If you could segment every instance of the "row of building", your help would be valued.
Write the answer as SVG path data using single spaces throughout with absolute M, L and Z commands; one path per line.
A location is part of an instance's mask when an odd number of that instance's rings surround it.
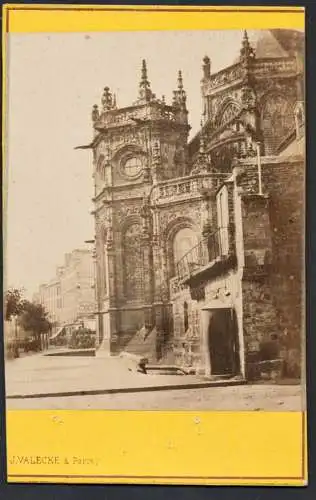
M 104 91 L 100 108 L 94 105 L 92 115 L 94 138 L 91 147 L 93 154 L 93 174 L 95 182 L 96 286 L 98 352 L 115 353 L 125 349 L 155 358 L 193 367 L 207 375 L 222 376 L 261 377 L 266 372 L 300 377 L 304 342 L 304 210 L 305 146 L 304 41 L 303 34 L 290 30 L 271 30 L 262 33 L 255 48 L 251 45 L 245 32 L 239 58 L 227 67 L 213 74 L 209 56 L 203 58 L 201 88 L 203 104 L 202 127 L 189 142 L 189 124 L 184 85 L 180 71 L 172 102 L 168 104 L 152 92 L 145 60 L 142 65 L 138 97 L 129 107 L 119 108 L 108 87 Z M 72 298 L 63 310 L 67 321 L 75 319 Z
M 52 333 L 54 337 L 64 328 L 70 332 L 79 325 L 83 325 L 91 330 L 95 330 L 95 277 L 93 252 L 88 249 L 76 249 L 65 255 L 64 264 L 57 268 L 55 277 L 48 282 L 40 285 L 39 290 L 33 297 L 34 301 L 40 303 L 44 307 L 48 314 L 48 319 L 53 324 Z

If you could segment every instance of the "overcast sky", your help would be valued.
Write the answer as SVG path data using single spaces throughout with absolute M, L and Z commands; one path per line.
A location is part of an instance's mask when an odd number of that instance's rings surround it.
M 213 72 L 233 63 L 238 56 L 241 45 L 242 33 L 238 31 L 193 31 L 189 32 L 96 33 L 86 34 L 41 34 L 9 35 L 8 66 L 7 70 L 8 82 L 7 166 L 8 188 L 6 254 L 6 286 L 24 286 L 30 295 L 36 291 L 39 284 L 54 277 L 56 265 L 63 265 L 64 254 L 78 247 L 84 247 L 84 240 L 93 238 L 94 232 L 92 211 L 92 156 L 90 151 L 75 151 L 74 146 L 89 143 L 92 137 L 91 116 L 92 105 L 100 102 L 103 87 L 107 85 L 117 94 L 117 100 L 120 107 L 129 105 L 137 96 L 142 58 L 147 60 L 148 74 L 152 89 L 159 97 L 164 94 L 167 102 L 171 102 L 172 92 L 176 87 L 177 71 L 182 68 L 185 89 L 188 97 L 189 118 L 193 134 L 197 131 L 201 117 L 200 85 L 202 58 L 207 53 L 212 61 Z M 250 38 L 256 38 L 255 33 L 249 32 Z

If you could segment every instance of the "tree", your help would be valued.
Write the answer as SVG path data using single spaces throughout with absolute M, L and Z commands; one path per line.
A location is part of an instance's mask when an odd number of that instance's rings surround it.
M 42 305 L 27 301 L 24 301 L 23 310 L 20 316 L 20 324 L 25 331 L 32 332 L 36 339 L 39 340 L 41 335 L 51 330 L 52 325 L 47 318 L 47 313 Z
M 5 319 L 9 321 L 14 316 L 19 316 L 23 310 L 25 302 L 25 300 L 23 297 L 23 292 L 21 289 L 11 288 L 5 294 L 5 305 L 4 303 L 5 311 Z

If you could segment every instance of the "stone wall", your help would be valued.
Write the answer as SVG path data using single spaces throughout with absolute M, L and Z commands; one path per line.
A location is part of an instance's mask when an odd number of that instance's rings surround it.
M 271 198 L 270 211 L 273 256 L 272 285 L 278 317 L 278 322 L 282 335 L 282 354 L 286 362 L 286 371 L 288 376 L 300 376 L 301 349 L 304 336 L 304 295 L 305 291 L 304 276 L 304 254 L 305 222 L 304 196 L 305 188 L 305 166 L 303 161 L 292 162 L 288 159 L 276 165 L 269 165 L 264 170 L 264 183 L 269 189 Z
M 304 309 L 304 162 L 298 159 L 280 158 L 262 158 L 262 183 L 264 196 L 257 195 L 258 179 L 257 164 L 247 164 L 246 173 L 238 178 L 238 186 L 242 193 L 243 205 L 243 234 L 245 253 L 245 269 L 243 285 L 244 325 L 248 356 L 248 362 L 254 364 L 258 361 L 269 361 L 273 357 L 283 359 L 281 370 L 283 374 L 292 377 L 300 377 L 301 365 L 301 349 L 304 331 L 303 315 Z
M 202 319 L 203 310 L 211 310 L 222 308 L 233 309 L 236 314 L 238 325 L 238 336 L 239 340 L 241 372 L 244 373 L 244 348 L 242 324 L 242 304 L 241 281 L 239 272 L 233 271 L 205 283 L 205 298 L 201 300 L 192 300 L 189 288 L 187 287 L 179 291 L 171 297 L 173 305 L 173 335 L 172 342 L 174 354 L 174 361 L 177 365 L 194 367 L 201 373 L 207 373 L 209 368 L 209 355 L 208 348 L 205 337 L 206 334 Z M 184 318 L 185 302 L 188 306 L 188 328 L 185 332 L 184 325 Z

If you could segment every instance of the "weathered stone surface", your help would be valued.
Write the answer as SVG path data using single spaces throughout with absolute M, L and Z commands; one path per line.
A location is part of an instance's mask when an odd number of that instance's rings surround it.
M 220 335 L 216 349 L 234 349 L 234 376 L 262 377 L 300 376 L 301 365 L 303 293 L 304 158 L 300 149 L 295 159 L 296 129 L 304 138 L 304 120 L 302 115 L 298 127 L 296 101 L 303 102 L 298 92 L 298 60 L 291 54 L 267 60 L 257 58 L 245 35 L 238 62 L 212 75 L 209 63 L 204 61 L 202 89 L 205 124 L 189 145 L 186 100 L 181 77 L 171 106 L 156 99 L 148 86 L 141 88 L 140 97 L 132 107 L 106 109 L 93 120 L 107 125 L 108 130 L 95 149 L 96 221 L 97 283 L 99 309 L 107 320 L 108 344 L 115 353 L 127 349 L 213 375 L 210 351 L 214 350 L 208 329 L 214 310 L 225 310 L 232 321 L 223 328 L 236 330 L 230 346 L 220 346 Z M 291 152 L 291 159 L 282 152 L 282 144 Z M 187 249 L 179 253 L 179 245 Z M 105 336 L 105 326 L 99 336 Z

